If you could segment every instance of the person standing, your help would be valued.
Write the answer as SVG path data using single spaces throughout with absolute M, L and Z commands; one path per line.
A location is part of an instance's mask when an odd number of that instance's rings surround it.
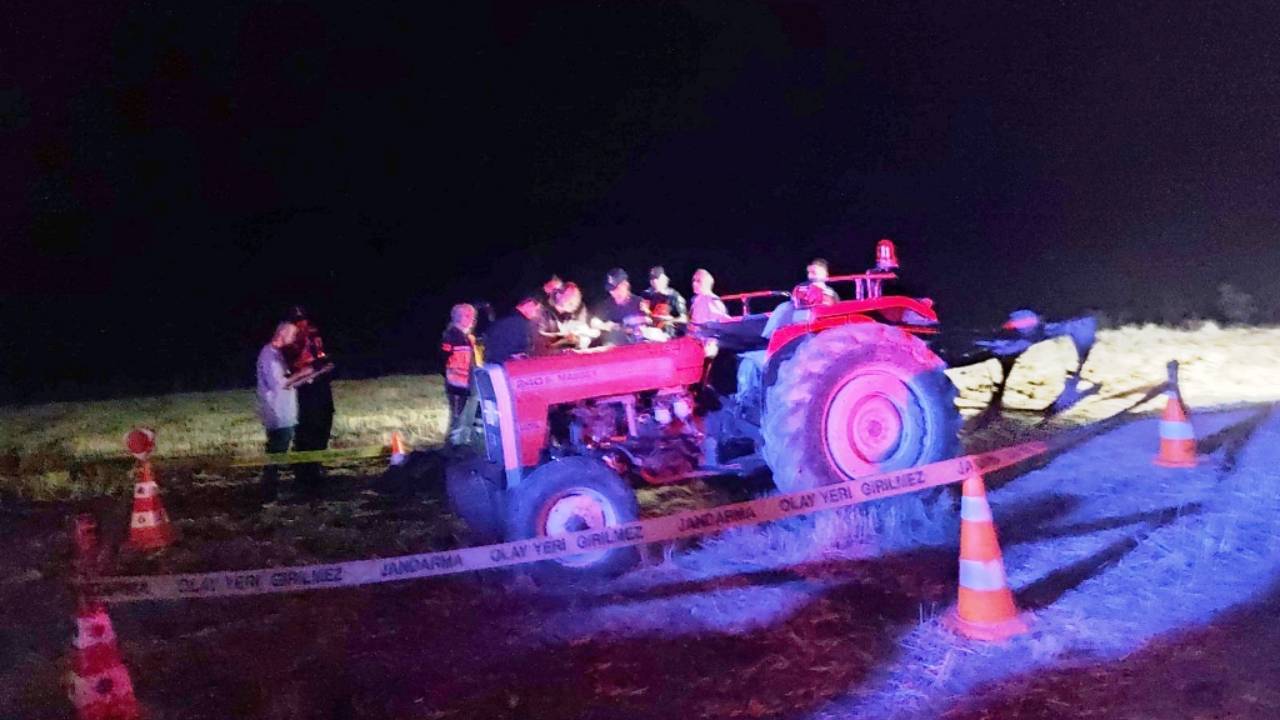
M 474 306 L 464 303 L 453 306 L 450 315 L 451 322 L 442 335 L 441 350 L 444 356 L 444 371 L 445 389 L 449 412 L 447 439 L 449 444 L 461 444 L 463 416 L 470 393 L 470 375 L 476 364 L 476 344 L 474 334 L 477 316 Z
M 266 453 L 270 455 L 288 452 L 298 420 L 297 393 L 287 376 L 288 369 L 283 350 L 295 342 L 297 334 L 297 327 L 291 322 L 282 322 L 277 327 L 271 339 L 260 351 L 256 365 L 258 409 L 266 434 Z M 264 466 L 262 477 L 262 494 L 265 502 L 274 501 L 277 495 L 278 466 L 269 463 Z
M 522 297 L 515 307 L 516 312 L 499 319 L 489 328 L 484 337 L 485 357 L 486 363 L 501 364 L 513 358 L 521 356 L 547 354 L 550 342 L 540 334 L 539 330 L 543 325 L 543 317 L 540 299 L 537 294 L 530 293 Z
M 600 335 L 599 331 L 592 328 L 590 324 L 590 316 L 584 305 L 581 290 L 574 282 L 568 282 L 556 292 L 553 298 L 555 327 L 552 335 L 551 349 L 585 349 Z
M 553 312 L 554 298 L 555 294 L 565 286 L 564 280 L 554 273 L 542 286 L 542 297 L 540 300 L 544 310 L 549 313 Z
M 284 349 L 284 355 L 290 366 L 290 378 L 297 390 L 298 421 L 293 440 L 293 450 L 299 452 L 325 450 L 329 444 L 335 411 L 330 374 L 334 366 L 325 351 L 323 340 L 317 327 L 302 306 L 293 306 L 285 318 L 294 324 L 297 330 L 295 341 Z M 306 463 L 295 466 L 295 479 L 308 490 L 316 490 L 323 479 L 321 463 Z
M 671 288 L 669 279 L 662 266 L 654 266 L 649 270 L 650 286 L 642 295 L 649 307 L 654 326 L 663 331 L 669 338 L 682 335 L 689 320 L 685 298 L 677 291 Z

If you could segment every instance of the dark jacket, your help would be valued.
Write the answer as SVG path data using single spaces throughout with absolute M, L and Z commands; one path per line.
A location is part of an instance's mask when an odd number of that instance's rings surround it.
M 516 355 L 533 354 L 537 325 L 536 320 L 527 319 L 518 312 L 495 321 L 489 328 L 484 337 L 484 358 L 486 363 L 502 364 Z

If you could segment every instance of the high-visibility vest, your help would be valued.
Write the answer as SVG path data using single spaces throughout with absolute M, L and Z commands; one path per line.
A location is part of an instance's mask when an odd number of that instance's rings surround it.
M 467 334 L 468 344 L 442 344 L 442 350 L 446 353 L 445 374 L 446 383 L 455 387 L 465 388 L 469 387 L 471 369 L 479 362 L 474 336 Z

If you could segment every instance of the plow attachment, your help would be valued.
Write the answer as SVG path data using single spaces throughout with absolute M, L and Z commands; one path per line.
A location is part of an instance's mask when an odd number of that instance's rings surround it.
M 1063 337 L 1070 338 L 1076 353 L 1076 366 L 1068 370 L 1063 391 L 1051 404 L 1041 410 L 1046 416 L 1063 412 L 1099 390 L 1097 384 L 1081 390 L 1081 373 L 1095 342 L 1097 322 L 1093 316 L 1087 315 L 1060 321 L 1047 322 L 1031 310 L 1019 310 L 997 331 L 944 332 L 930 339 L 931 348 L 951 367 L 964 367 L 996 359 L 1002 371 L 988 406 L 979 416 L 975 424 L 981 426 L 1002 411 L 1007 382 L 1019 357 L 1035 344 Z

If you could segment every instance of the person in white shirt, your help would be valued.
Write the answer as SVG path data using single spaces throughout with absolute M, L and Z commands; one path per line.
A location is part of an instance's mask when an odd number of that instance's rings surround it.
M 296 340 L 297 328 L 293 322 L 283 322 L 278 325 L 270 342 L 263 346 L 257 358 L 257 393 L 259 414 L 266 433 L 266 453 L 271 454 L 288 452 L 298 421 L 297 392 L 289 381 L 286 361 L 282 351 Z M 262 478 L 262 489 L 265 501 L 270 502 L 276 498 L 277 490 L 278 466 L 269 464 L 264 467 Z
M 699 268 L 693 273 L 692 280 L 693 297 L 690 310 L 690 322 L 695 325 L 724 321 L 730 318 L 724 303 L 714 292 L 714 278 L 710 272 L 705 269 Z

